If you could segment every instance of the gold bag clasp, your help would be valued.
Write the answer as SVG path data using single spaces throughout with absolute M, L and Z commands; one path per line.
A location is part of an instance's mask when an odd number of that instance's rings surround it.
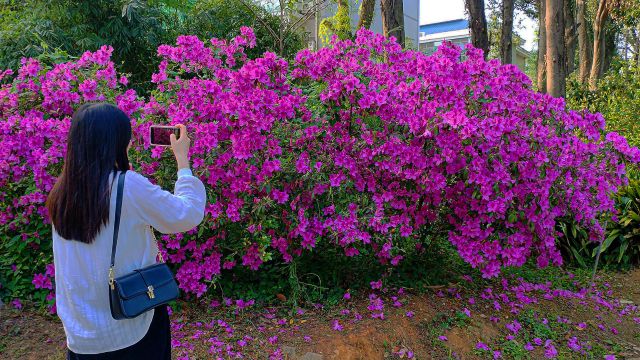
M 109 277 L 109 285 L 111 290 L 113 290 L 115 289 L 114 282 L 114 274 L 113 267 L 110 267 L 108 275 Z
M 154 299 L 155 297 L 154 293 L 154 289 L 153 286 L 149 285 L 148 288 L 147 294 L 150 299 Z

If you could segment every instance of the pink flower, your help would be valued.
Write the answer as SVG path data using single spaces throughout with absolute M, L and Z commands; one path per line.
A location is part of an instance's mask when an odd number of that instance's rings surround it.
M 545 346 L 545 350 L 544 354 L 545 358 L 552 359 L 556 358 L 558 354 L 557 350 L 556 349 L 553 345 L 554 344 L 549 344 Z
M 470 297 L 468 300 L 468 301 L 470 305 L 474 305 L 475 303 L 475 299 L 474 297 Z
M 242 265 L 248 267 L 252 270 L 257 270 L 262 263 L 262 259 L 257 244 L 252 244 L 245 254 L 242 258 Z
M 45 268 L 46 268 L 45 275 L 48 277 L 54 278 L 55 276 L 55 268 L 53 263 L 49 264 L 47 264 Z
M 511 332 L 514 334 L 517 334 L 522 327 L 520 323 L 516 320 L 515 320 L 511 323 L 506 325 L 506 328 Z
M 289 196 L 286 192 L 275 189 L 272 192 L 272 197 L 277 203 L 282 204 L 286 203 L 289 197 Z
M 309 157 L 308 153 L 304 152 L 303 152 L 298 159 L 296 163 L 296 168 L 297 172 L 302 174 L 306 173 L 310 170 L 309 165 Z
M 338 331 L 342 331 L 343 329 L 342 324 L 341 326 L 338 320 L 334 320 L 332 323 L 332 326 L 333 330 Z
M 17 309 L 22 309 L 23 306 L 19 299 L 13 299 L 11 302 L 12 306 Z
M 35 274 L 33 279 L 32 282 L 34 285 L 36 289 L 53 289 L 53 287 L 50 278 L 44 274 Z
M 568 342 L 567 346 L 572 350 L 578 352 L 582 349 L 582 347 L 580 343 L 576 337 L 571 337 L 568 341 Z

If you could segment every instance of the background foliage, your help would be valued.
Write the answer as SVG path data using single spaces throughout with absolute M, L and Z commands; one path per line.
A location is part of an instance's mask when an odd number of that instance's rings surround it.
M 116 0 L 75 1 L 71 0 L 29 0 L 25 1 L 7 0 L 0 7 L 0 69 L 18 69 L 21 57 L 37 57 L 60 62 L 75 58 L 87 50 L 93 51 L 104 45 L 110 45 L 114 47 L 113 60 L 119 70 L 130 75 L 131 87 L 143 95 L 151 89 L 148 81 L 158 66 L 157 49 L 160 44 L 175 42 L 176 37 L 181 34 L 192 34 L 205 38 L 229 38 L 237 34 L 242 26 L 250 26 L 256 29 L 257 46 L 247 52 L 250 57 L 258 57 L 266 51 L 274 51 L 278 48 L 263 23 L 269 24 L 273 28 L 277 28 L 280 20 L 256 3 L 247 1 L 253 12 L 249 12 L 241 0 L 217 0 L 195 1 L 165 0 Z M 286 34 L 284 56 L 291 56 L 305 45 L 301 34 L 291 32 Z
M 587 109 L 591 111 L 602 113 L 607 120 L 607 126 L 610 131 L 616 131 L 624 135 L 632 145 L 636 146 L 640 145 L 640 123 L 639 119 L 640 99 L 640 67 L 618 59 L 600 81 L 596 91 L 589 91 L 586 85 L 581 84 L 573 79 L 569 82 L 567 98 L 568 105 L 575 109 Z

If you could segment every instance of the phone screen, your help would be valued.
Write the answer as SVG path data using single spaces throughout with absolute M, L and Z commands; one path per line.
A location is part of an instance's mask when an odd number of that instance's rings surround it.
M 175 134 L 177 138 L 179 135 L 179 128 L 172 126 L 162 126 L 152 125 L 150 128 L 150 141 L 151 145 L 170 146 L 170 134 Z

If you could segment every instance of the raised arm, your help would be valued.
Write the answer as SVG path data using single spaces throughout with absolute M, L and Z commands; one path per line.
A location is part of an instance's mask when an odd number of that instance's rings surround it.
M 187 231 L 198 225 L 203 220 L 206 201 L 206 192 L 203 184 L 198 178 L 194 177 L 189 167 L 189 161 L 188 154 L 190 146 L 190 141 L 185 125 L 177 125 L 180 129 L 180 137 L 176 138 L 174 134 L 170 135 L 171 147 L 175 155 L 178 169 L 178 177 L 173 194 L 160 188 L 159 186 L 151 184 L 148 179 L 136 173 L 131 174 L 133 184 L 129 187 L 130 191 L 129 197 L 134 201 L 134 207 L 141 219 L 162 233 L 175 233 Z
M 174 193 L 164 190 L 160 186 L 152 184 L 147 178 L 134 172 L 127 172 L 127 182 L 128 182 L 126 198 L 131 200 L 135 214 L 145 223 L 150 225 L 162 233 L 168 234 L 188 231 L 196 226 L 203 220 L 206 201 L 206 192 L 203 184 L 197 177 L 193 176 L 190 169 L 185 168 L 178 170 L 178 179 L 175 184 Z

